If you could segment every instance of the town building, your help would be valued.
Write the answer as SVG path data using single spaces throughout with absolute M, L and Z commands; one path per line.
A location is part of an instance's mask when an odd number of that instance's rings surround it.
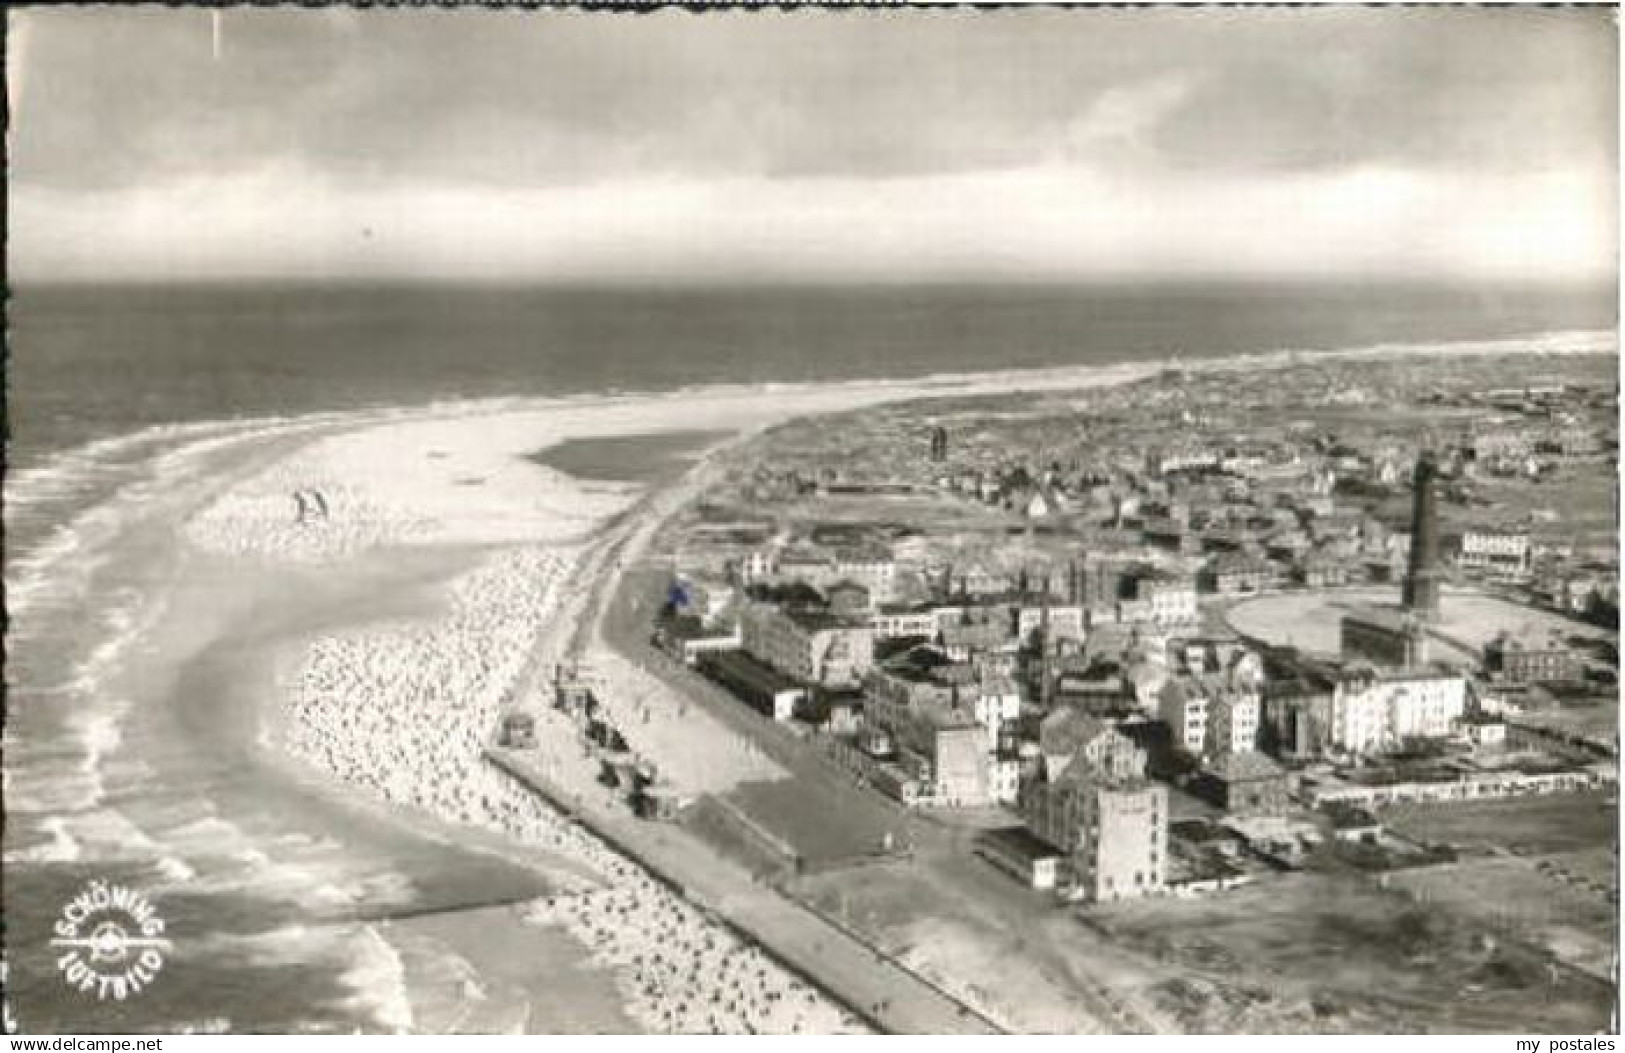
M 1424 665 L 1430 660 L 1429 638 L 1425 627 L 1415 618 L 1404 612 L 1374 608 L 1366 608 L 1343 617 L 1340 627 L 1340 650 L 1343 657 L 1367 659 L 1385 666 L 1412 667 Z
M 943 807 L 979 806 L 988 804 L 992 799 L 989 775 L 989 756 L 981 727 L 962 715 L 935 707 L 921 707 L 898 730 L 898 747 L 905 765 L 925 789 L 930 804 Z
M 1014 584 L 1010 576 L 976 561 L 968 561 L 944 568 L 941 577 L 940 591 L 943 597 L 950 600 L 975 599 L 1003 595 L 1010 592 Z
M 1018 755 L 999 753 L 992 758 L 989 765 L 989 796 L 995 804 L 1015 806 L 1019 802 L 1020 782 L 1024 764 Z
M 1486 713 L 1469 714 L 1462 722 L 1461 729 L 1473 747 L 1481 749 L 1498 749 L 1506 744 L 1507 736 L 1507 723 L 1500 717 Z
M 997 750 L 1007 736 L 1006 731 L 1014 728 L 1020 716 L 1021 700 L 1018 685 L 1009 676 L 989 669 L 978 677 L 972 703 L 973 716 L 987 730 L 987 748 Z
M 1484 647 L 1484 669 L 1497 681 L 1517 685 L 1548 683 L 1570 683 L 1578 681 L 1584 676 L 1581 658 L 1553 633 L 1516 636 L 1504 631 Z
M 1206 471 L 1216 468 L 1220 463 L 1220 455 L 1216 451 L 1199 447 L 1186 447 L 1186 448 L 1152 452 L 1149 461 L 1149 466 L 1152 472 L 1159 475 L 1166 475 L 1179 472 Z
M 898 569 L 896 561 L 888 553 L 855 548 L 837 549 L 831 562 L 831 582 L 847 580 L 863 585 L 876 600 L 889 600 L 894 596 Z
M 1261 701 L 1257 693 L 1246 684 L 1222 673 L 1205 673 L 1197 675 L 1182 675 L 1169 679 L 1157 693 L 1156 716 L 1171 728 L 1173 744 L 1194 757 L 1215 757 L 1232 753 L 1253 751 L 1257 745 L 1260 726 Z
M 842 579 L 824 590 L 825 601 L 830 612 L 839 617 L 861 620 L 868 620 L 874 607 L 871 590 L 864 585 L 850 579 Z
M 1207 745 L 1210 701 L 1207 693 L 1191 678 L 1182 678 L 1167 681 L 1158 694 L 1157 716 L 1172 730 L 1174 745 L 1195 756 L 1202 755 Z
M 1310 760 L 1324 753 L 1330 738 L 1332 688 L 1308 680 L 1272 682 L 1266 689 L 1262 699 L 1260 739 L 1262 748 L 1282 758 L 1297 761 Z
M 1503 428 L 1494 428 L 1477 432 L 1468 438 L 1468 446 L 1477 461 L 1489 461 L 1501 458 L 1515 458 L 1525 456 L 1529 452 L 1530 446 L 1528 439 L 1518 432 Z
M 657 643 L 673 656 L 690 666 L 696 665 L 703 654 L 720 651 L 737 651 L 743 646 L 739 626 L 707 624 L 697 617 L 689 615 L 665 618 L 658 623 L 655 635 Z
M 1229 552 L 1216 557 L 1208 567 L 1206 578 L 1212 590 L 1221 595 L 1232 595 L 1256 593 L 1273 585 L 1274 573 L 1267 562 L 1238 552 Z
M 1081 714 L 1063 711 L 1045 720 L 1041 744 L 1044 759 L 1022 791 L 1021 811 L 1031 833 L 1066 855 L 1066 879 L 1070 895 L 1098 902 L 1141 897 L 1161 892 L 1165 882 L 1168 807 L 1166 787 L 1145 781 L 1146 753 L 1113 727 Z
M 1349 584 L 1352 571 L 1349 563 L 1332 555 L 1322 552 L 1311 552 L 1300 560 L 1297 569 L 1297 576 L 1304 586 L 1311 589 L 1336 588 Z
M 831 553 L 816 549 L 774 543 L 746 554 L 738 564 L 739 579 L 747 586 L 777 583 L 803 582 L 822 593 L 839 584 L 854 583 L 868 589 L 873 602 L 887 602 L 894 596 L 897 571 L 897 563 L 887 552 L 854 547 L 838 549 Z
M 701 672 L 730 690 L 733 694 L 765 717 L 780 722 L 791 720 L 802 710 L 808 699 L 808 688 L 783 673 L 746 654 L 735 652 L 710 652 L 700 656 L 697 665 Z
M 1457 558 L 1459 566 L 1507 576 L 1525 576 L 1530 572 L 1532 545 L 1530 535 L 1522 532 L 1481 531 L 1476 530 L 1463 533 Z
M 1261 701 L 1258 695 L 1224 686 L 1215 693 L 1209 705 L 1207 755 L 1218 757 L 1254 752 L 1259 738 Z
M 1086 616 L 1084 607 L 1072 604 L 1054 604 L 1050 605 L 1024 605 L 1015 610 L 1015 635 L 1019 641 L 1026 643 L 1037 639 L 1042 629 L 1046 643 L 1062 639 L 1080 641 L 1084 638 Z
M 926 671 L 908 664 L 895 668 L 873 667 L 865 677 L 865 728 L 883 734 L 916 788 L 913 804 L 947 807 L 978 806 L 1012 797 L 1009 771 L 999 767 L 999 749 L 1006 718 L 1013 723 L 1019 712 L 1019 698 L 1012 687 L 996 677 L 978 677 L 973 669 L 953 663 Z M 968 673 L 967 678 L 951 674 Z
M 745 603 L 740 612 L 741 647 L 751 657 L 801 683 L 836 689 L 856 686 L 873 663 L 874 633 L 868 623 L 814 610 L 786 610 L 770 603 Z
M 890 605 L 881 605 L 868 616 L 871 627 L 877 640 L 905 638 L 920 638 L 927 639 L 935 637 L 938 630 L 937 617 L 929 607 Z
M 1197 596 L 1194 583 L 1180 576 L 1161 571 L 1150 571 L 1139 576 L 1135 582 L 1135 598 L 1147 606 L 1149 620 L 1160 626 L 1168 626 L 1192 624 L 1198 620 Z
M 996 612 L 981 612 L 974 616 L 968 614 L 958 621 L 943 624 L 939 634 L 942 648 L 953 661 L 965 662 L 978 655 L 1001 650 L 1015 643 L 1009 620 Z
M 1327 745 L 1351 754 L 1369 754 L 1396 748 L 1409 739 L 1447 738 L 1466 711 L 1466 682 L 1461 676 L 1428 669 L 1404 670 L 1380 673 L 1370 668 L 1348 671 L 1335 685 L 1332 693 L 1327 733 Z
M 989 831 L 977 838 L 975 850 L 978 855 L 1035 890 L 1054 890 L 1057 886 L 1062 855 L 1055 847 L 1036 837 L 1023 827 L 1011 827 Z
M 1289 777 L 1281 767 L 1262 753 L 1254 751 L 1232 753 L 1220 757 L 1205 769 L 1198 786 L 1211 801 L 1232 815 L 1246 816 L 1283 814 L 1291 808 Z
M 1129 578 L 1129 565 L 1126 560 L 1090 555 L 1075 564 L 1073 594 L 1069 599 L 1087 608 L 1115 607 L 1116 603 L 1126 595 Z

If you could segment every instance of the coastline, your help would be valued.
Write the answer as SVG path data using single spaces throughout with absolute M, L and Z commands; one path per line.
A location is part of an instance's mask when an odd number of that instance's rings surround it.
M 748 387 L 719 386 L 661 394 L 466 403 L 207 429 L 199 440 L 237 455 L 211 475 L 212 447 L 178 446 L 163 455 L 201 461 L 194 489 L 128 495 L 132 521 L 97 521 L 54 559 L 7 568 L 8 581 L 48 596 L 59 566 L 96 548 L 116 564 L 148 558 L 178 541 L 188 564 L 114 573 L 87 586 L 92 597 L 135 588 L 156 606 L 126 629 L 134 648 L 112 650 L 67 702 L 102 716 L 81 726 L 82 767 L 100 785 L 99 798 L 79 802 L 54 829 L 73 844 L 82 869 L 135 827 L 174 873 L 224 871 L 214 844 L 176 853 L 163 834 L 196 824 L 142 815 L 139 782 L 158 773 L 211 793 L 233 758 L 247 761 L 262 786 L 298 787 L 289 801 L 328 800 L 338 813 L 356 814 L 343 779 L 300 780 L 299 766 L 266 751 L 258 726 L 202 702 L 195 687 L 186 706 L 182 681 L 222 652 L 235 654 L 223 668 L 253 686 L 247 707 L 282 722 L 287 695 L 270 682 L 269 664 L 291 647 L 308 654 L 311 640 L 443 623 L 458 579 L 517 551 L 547 551 L 559 560 L 544 612 L 525 626 L 532 647 L 555 656 L 578 640 L 569 625 L 584 629 L 589 646 L 603 653 L 600 619 L 640 546 L 695 488 L 720 451 L 782 421 L 887 402 L 1132 383 L 1172 367 L 1166 362 L 943 376 L 915 380 Z M 675 481 L 642 489 L 601 489 L 523 460 L 528 453 L 571 439 L 679 431 L 727 420 L 732 437 L 715 444 Z M 501 834 L 464 835 L 454 816 L 429 825 L 407 805 L 379 802 L 358 809 L 410 843 L 441 841 L 447 852 L 439 876 L 417 875 L 417 885 L 455 887 L 470 854 L 499 853 Z M 234 893 L 272 883 L 294 904 L 317 888 L 336 888 L 339 910 L 390 889 L 376 861 L 396 851 L 386 847 L 365 867 L 372 878 L 323 882 L 317 862 L 229 883 Z M 333 520 L 310 531 L 283 530 L 289 489 L 311 485 L 332 489 Z M 1310 356 L 1278 352 L 1175 364 L 1190 371 L 1248 371 L 1291 365 Z M 1507 353 L 1518 340 L 1446 350 L 1438 346 L 1312 353 L 1336 357 Z M 352 1009 L 386 1029 L 411 1025 L 394 1001 Z M 360 592 L 346 602 L 319 597 L 313 583 L 328 577 Z M 176 745 L 188 741 L 220 750 L 198 773 Z M 536 689 L 534 658 L 501 691 Z M 344 874 L 357 846 L 346 843 L 328 859 Z M 398 556 L 416 552 L 428 569 L 418 580 Z M 362 940 L 357 962 L 376 959 L 375 930 Z M 10 823 L 6 857 L 49 868 L 54 861 L 15 855 Z M 526 850 L 507 857 L 534 872 L 539 856 Z M 613 952 L 592 969 L 627 972 Z M 279 604 L 280 634 L 258 618 Z M 231 599 L 217 610 L 200 601 L 212 590 Z M 6 482 L 28 493 L 45 475 Z M 20 720 L 7 741 L 39 733 Z M 176 739 L 153 755 L 129 747 Z M 330 820 L 359 843 L 358 823 Z M 56 751 L 23 764 L 63 764 Z M 595 568 L 582 554 L 597 545 L 604 552 Z M 491 1009 L 484 1018 L 509 1022 L 511 1015 Z M 56 818 L 50 807 L 20 817 Z M 364 635 L 361 648 L 390 646 Z M 603 536 L 612 522 L 617 539 L 605 546 Z M 1601 347 L 1577 353 L 1618 354 Z M 35 614 L 27 603 L 13 617 Z

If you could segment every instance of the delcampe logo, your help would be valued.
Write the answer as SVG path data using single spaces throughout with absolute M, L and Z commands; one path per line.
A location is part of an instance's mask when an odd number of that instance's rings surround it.
M 57 960 L 57 967 L 70 987 L 101 1000 L 121 1001 L 149 986 L 162 968 L 170 942 L 164 937 L 165 925 L 149 900 L 142 893 L 95 879 L 65 906 L 54 926 L 51 945 L 65 951 Z

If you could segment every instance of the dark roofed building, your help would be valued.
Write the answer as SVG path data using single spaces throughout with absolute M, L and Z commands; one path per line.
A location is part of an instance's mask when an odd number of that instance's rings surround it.
M 765 716 L 778 721 L 788 720 L 795 716 L 797 708 L 807 697 L 807 690 L 795 681 L 746 654 L 735 652 L 714 652 L 702 656 L 698 662 L 701 670 Z
M 1426 664 L 1431 659 L 1427 632 L 1416 617 L 1408 612 L 1368 607 L 1344 616 L 1340 628 L 1340 649 L 1343 657 L 1368 659 L 1381 664 L 1408 668 Z
M 1580 657 L 1553 634 L 1533 635 L 1517 637 L 1503 631 L 1485 647 L 1485 668 L 1496 679 L 1512 684 L 1567 683 L 1582 680 L 1583 668 Z
M 1222 755 L 1208 767 L 1193 786 L 1215 804 L 1236 815 L 1266 815 L 1283 813 L 1290 808 L 1290 785 L 1287 773 L 1275 762 L 1261 753 L 1250 751 Z
M 977 838 L 975 851 L 995 866 L 1017 877 L 1033 889 L 1043 890 L 1056 888 L 1062 853 L 1023 827 L 1012 827 L 988 831 Z

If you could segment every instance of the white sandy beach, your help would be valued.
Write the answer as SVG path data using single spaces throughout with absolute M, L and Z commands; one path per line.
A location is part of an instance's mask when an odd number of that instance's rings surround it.
M 475 569 L 447 584 L 443 617 L 376 622 L 315 637 L 283 685 L 282 746 L 294 756 L 384 802 L 425 811 L 449 822 L 484 828 L 573 859 L 601 878 L 561 882 L 563 890 L 526 914 L 530 924 L 563 928 L 615 974 L 629 1013 L 643 1026 L 655 1031 L 828 1033 L 858 1026 L 844 1011 L 512 781 L 482 757 L 503 707 L 522 703 L 542 720 L 541 753 L 560 782 L 582 793 L 604 793 L 573 725 L 545 706 L 546 671 L 564 654 L 570 627 L 589 616 L 599 597 L 580 570 L 601 571 L 581 542 L 629 503 L 630 487 L 586 487 L 522 458 L 548 441 L 532 429 L 549 418 L 534 413 L 516 418 L 392 425 L 323 439 L 227 493 L 186 523 L 186 539 L 212 553 L 302 563 L 334 561 L 386 545 L 492 545 Z M 690 794 L 779 774 L 771 764 L 698 713 L 692 719 L 655 679 L 608 652 L 596 654 L 607 707 L 636 752 L 661 759 L 662 777 Z M 324 494 L 322 515 L 302 515 L 296 490 Z M 405 1018 L 399 1010 L 380 1015 L 395 1027 Z

